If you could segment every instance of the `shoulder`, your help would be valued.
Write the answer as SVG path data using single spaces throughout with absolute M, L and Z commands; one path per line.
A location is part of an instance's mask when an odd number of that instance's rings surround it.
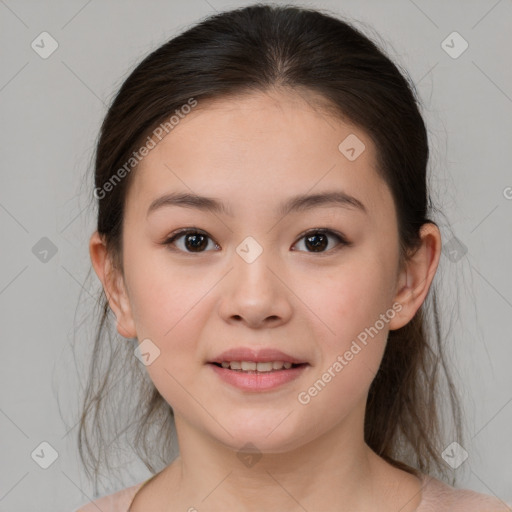
M 435 478 L 426 475 L 422 475 L 422 499 L 416 512 L 512 512 L 512 505 L 506 503 L 495 497 L 466 489 L 457 489 Z
M 145 482 L 141 482 L 139 483 L 116 492 L 102 497 L 83 505 L 78 509 L 73 512 L 97 512 L 101 509 L 101 512 L 127 512 L 136 493 Z

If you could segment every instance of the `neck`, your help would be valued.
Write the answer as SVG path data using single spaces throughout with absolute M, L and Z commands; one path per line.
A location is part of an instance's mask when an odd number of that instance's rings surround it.
M 179 490 L 180 501 L 198 509 L 212 510 L 233 508 L 234 500 L 241 510 L 248 512 L 266 510 L 354 510 L 374 504 L 381 489 L 383 465 L 387 465 L 365 444 L 363 436 L 363 413 L 349 417 L 334 429 L 317 437 L 312 441 L 280 453 L 264 453 L 242 454 L 235 448 L 226 446 L 189 424 L 180 416 L 175 417 L 177 431 L 180 444 L 180 456 L 173 462 L 174 488 Z

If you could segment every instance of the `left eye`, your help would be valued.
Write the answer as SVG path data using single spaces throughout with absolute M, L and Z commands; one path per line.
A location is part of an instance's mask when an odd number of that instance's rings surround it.
M 302 236 L 299 240 L 305 240 L 304 244 L 307 247 L 312 248 L 312 252 L 321 252 L 323 253 L 328 251 L 323 250 L 328 243 L 329 237 L 336 238 L 341 246 L 347 246 L 352 245 L 340 234 L 336 233 L 331 230 L 325 229 L 314 229 L 316 230 L 311 230 Z
M 178 246 L 177 241 L 183 238 L 183 246 L 177 248 L 183 252 L 196 253 L 204 252 L 208 245 L 208 240 L 212 241 L 214 248 L 218 249 L 219 245 L 212 240 L 205 232 L 201 230 L 184 229 L 173 234 L 163 242 L 163 245 L 174 245 Z M 329 242 L 329 238 L 334 238 L 338 241 L 338 245 L 347 246 L 352 245 L 342 235 L 327 229 L 315 229 L 308 232 L 301 236 L 295 244 L 304 239 L 305 246 L 310 249 L 312 253 L 328 252 L 324 250 Z

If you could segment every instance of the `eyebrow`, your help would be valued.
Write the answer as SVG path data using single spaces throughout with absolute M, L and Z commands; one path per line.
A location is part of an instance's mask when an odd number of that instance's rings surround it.
M 284 216 L 292 212 L 304 211 L 319 207 L 339 207 L 351 209 L 367 214 L 368 212 L 366 208 L 362 202 L 356 198 L 342 191 L 327 191 L 315 194 L 305 194 L 294 196 L 290 198 L 280 205 L 277 211 L 277 215 Z M 214 213 L 223 214 L 231 217 L 235 216 L 230 209 L 222 202 L 214 198 L 188 193 L 175 192 L 167 194 L 156 199 L 151 203 L 147 211 L 147 217 L 151 213 L 163 207 L 177 206 L 197 209 Z

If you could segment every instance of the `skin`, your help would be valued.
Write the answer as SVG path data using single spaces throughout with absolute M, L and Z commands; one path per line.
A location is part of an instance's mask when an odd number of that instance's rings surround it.
M 262 511 L 343 510 L 414 511 L 422 499 L 419 479 L 386 463 L 367 446 L 362 435 L 366 396 L 382 359 L 388 332 L 408 324 L 426 297 L 439 262 L 442 238 L 435 224 L 425 224 L 421 231 L 422 244 L 403 268 L 399 268 L 399 245 L 396 213 L 391 193 L 376 171 L 376 148 L 365 132 L 313 107 L 313 95 L 272 91 L 199 104 L 139 164 L 127 196 L 124 222 L 123 273 L 113 267 L 100 236 L 95 232 L 90 239 L 90 257 L 116 317 L 118 332 L 125 337 L 149 338 L 161 353 L 146 369 L 159 392 L 174 409 L 180 456 L 137 493 L 131 511 L 218 510 Z M 225 349 L 239 346 L 274 347 L 310 362 L 298 379 L 269 392 L 244 392 L 221 381 L 205 363 Z M 297 400 L 298 393 L 307 390 L 349 347 L 359 334 L 396 303 L 402 308 L 335 377 L 306 406 Z M 275 208 L 292 195 L 340 189 L 361 200 L 368 212 L 331 206 L 279 216 Z M 232 210 L 234 217 L 176 206 L 162 208 L 146 216 L 147 209 L 154 199 L 174 190 L 216 197 Z M 193 253 L 184 236 L 175 242 L 173 251 L 161 243 L 175 230 L 188 227 L 204 230 L 210 238 L 202 253 Z M 303 232 L 322 227 L 341 232 L 353 245 L 344 246 L 331 236 L 322 254 L 307 247 Z M 355 134 L 367 147 L 355 161 L 349 161 L 337 147 L 350 134 Z M 248 235 L 254 238 L 264 251 L 249 265 L 235 250 Z M 248 468 L 236 454 L 248 441 L 256 446 L 262 458 Z

